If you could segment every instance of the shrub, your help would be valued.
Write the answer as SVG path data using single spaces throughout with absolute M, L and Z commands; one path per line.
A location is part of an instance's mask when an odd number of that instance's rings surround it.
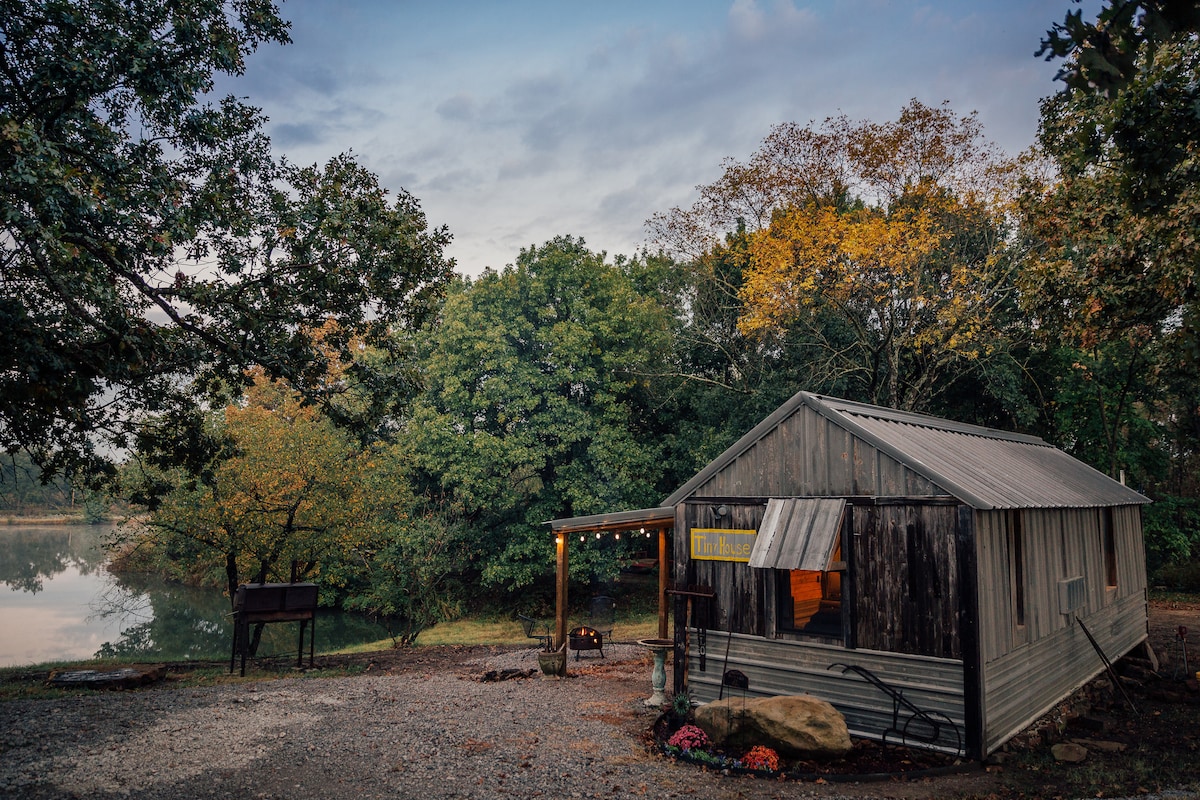
M 1171 590 L 1182 592 L 1196 593 L 1200 592 L 1200 562 L 1193 561 L 1185 563 L 1163 566 L 1154 577 L 1154 582 Z
M 747 769 L 777 771 L 779 768 L 779 756 L 773 749 L 763 746 L 754 746 L 742 759 L 742 765 Z
M 683 726 L 672 735 L 668 741 L 668 745 L 679 748 L 684 751 L 704 748 L 709 745 L 709 739 L 706 733 L 695 725 L 688 724 Z

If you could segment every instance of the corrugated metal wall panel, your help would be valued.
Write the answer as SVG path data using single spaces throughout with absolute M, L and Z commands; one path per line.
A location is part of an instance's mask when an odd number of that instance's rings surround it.
M 1011 511 L 1004 510 L 976 512 L 976 555 L 979 574 L 979 631 L 981 655 L 985 663 L 1001 657 L 1017 647 L 1049 637 L 1073 625 L 1073 617 L 1061 614 L 1057 597 L 1059 581 L 1082 575 L 1087 588 L 1087 604 L 1080 612 L 1086 622 L 1092 615 L 1104 613 L 1115 603 L 1131 597 L 1141 602 L 1146 588 L 1144 554 L 1140 532 L 1141 506 L 1123 506 L 1112 510 L 1118 577 L 1116 589 L 1108 589 L 1101 529 L 1102 509 L 1054 509 Z M 1024 632 L 1017 629 L 1013 616 L 1011 561 L 1009 534 L 1015 515 L 1020 517 L 1024 555 L 1026 624 Z
M 723 632 L 708 632 L 707 671 L 700 672 L 698 654 L 692 652 L 687 669 L 693 699 L 699 702 L 715 701 L 721 692 L 721 678 L 725 669 L 738 669 L 749 677 L 748 697 L 809 694 L 831 703 L 844 716 L 853 735 L 878 740 L 893 723 L 893 705 L 890 697 L 854 673 L 842 674 L 840 668 L 828 669 L 833 663 L 854 664 L 867 668 L 883 681 L 901 691 L 916 707 L 950 717 L 963 737 L 963 669 L 960 661 L 905 656 L 866 650 L 848 650 L 834 646 L 786 640 L 771 640 L 734 634 L 728 642 L 729 658 L 724 659 L 727 637 Z M 948 748 L 955 746 L 953 736 L 947 732 L 933 747 Z M 724 696 L 737 698 L 744 693 L 726 688 Z M 901 715 L 901 726 L 908 717 Z
M 1071 624 L 1051 635 L 1014 650 L 984 666 L 985 741 L 987 752 L 991 752 L 1030 724 L 1064 697 L 1103 671 L 1103 664 L 1080 627 L 1072 620 Z M 1122 598 L 1084 621 L 1110 661 L 1115 661 L 1145 639 L 1145 601 L 1135 596 Z
M 841 499 L 813 498 L 770 499 L 749 561 L 750 567 L 820 571 L 826 571 L 837 540 L 846 503 Z

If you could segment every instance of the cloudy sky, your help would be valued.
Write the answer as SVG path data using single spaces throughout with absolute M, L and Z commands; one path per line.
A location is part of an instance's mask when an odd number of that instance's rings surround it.
M 642 0 L 490 2 L 475 0 L 286 0 L 281 11 L 292 23 L 292 45 L 265 47 L 250 58 L 247 75 L 218 87 L 247 97 L 270 117 L 269 131 L 278 152 L 301 164 L 321 162 L 349 150 L 390 189 L 404 188 L 419 198 L 432 225 L 449 225 L 459 272 L 472 275 L 513 262 L 519 250 L 563 233 L 583 237 L 592 249 L 633 255 L 646 241 L 645 222 L 653 213 L 692 203 L 696 186 L 718 178 L 723 158 L 747 159 L 775 123 L 816 121 L 845 112 L 852 119 L 890 120 L 913 97 L 933 106 L 947 100 L 960 115 L 976 110 L 988 136 L 1013 154 L 1034 142 L 1039 99 L 1056 91 L 1056 66 L 1033 57 L 1046 30 L 1076 6 L 1068 0 Z M 1084 0 L 1084 16 L 1093 19 L 1099 2 Z

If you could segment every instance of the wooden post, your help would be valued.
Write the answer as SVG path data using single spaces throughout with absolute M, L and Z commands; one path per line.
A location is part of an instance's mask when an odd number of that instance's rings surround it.
M 658 638 L 665 640 L 668 636 L 668 604 L 667 600 L 668 570 L 667 530 L 661 527 L 658 532 L 658 553 L 659 559 L 658 582 Z
M 567 535 L 560 531 L 556 536 L 556 621 L 555 638 L 552 648 L 556 650 L 565 645 L 567 638 L 568 612 L 568 598 L 567 594 L 568 578 L 568 556 Z

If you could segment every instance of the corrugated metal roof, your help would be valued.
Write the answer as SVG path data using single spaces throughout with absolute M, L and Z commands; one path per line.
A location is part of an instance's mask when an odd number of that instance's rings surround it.
M 632 530 L 642 527 L 656 528 L 674 526 L 674 506 L 626 511 L 553 520 L 548 522 L 553 532 Z
M 691 496 L 694 492 L 805 405 L 976 509 L 1072 507 L 1076 508 L 1139 504 L 1148 499 L 1036 437 L 807 393 L 799 392 L 663 501 L 663 506 L 672 506 Z
M 1040 438 L 836 399 L 801 393 L 800 400 L 850 430 L 970 505 L 979 509 L 1071 507 L 1076 508 L 1148 503 L 1147 498 L 1050 445 Z
M 816 498 L 771 498 L 768 503 L 749 561 L 751 567 L 794 570 L 826 571 L 835 545 L 846 503 L 844 499 Z

